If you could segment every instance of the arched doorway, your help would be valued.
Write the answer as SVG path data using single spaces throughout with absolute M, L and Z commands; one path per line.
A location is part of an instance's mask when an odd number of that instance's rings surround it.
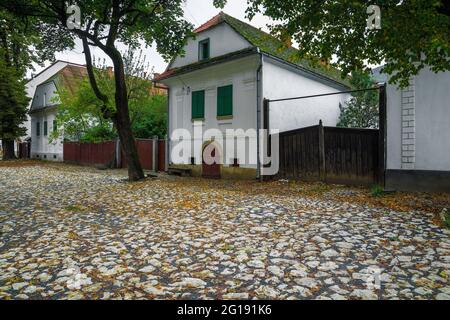
M 220 158 L 220 152 L 218 148 L 214 143 L 210 142 L 211 143 L 207 143 L 203 146 L 202 155 L 202 176 L 205 178 L 212 178 L 217 179 L 221 178 L 221 164 L 216 162 L 209 164 L 205 162 L 205 158 L 204 156 L 205 152 L 213 158 Z

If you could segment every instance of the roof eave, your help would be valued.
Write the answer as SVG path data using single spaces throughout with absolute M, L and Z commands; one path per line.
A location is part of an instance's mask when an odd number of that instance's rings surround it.
M 219 59 L 215 61 L 207 61 L 203 64 L 196 66 L 194 62 L 192 69 L 188 67 L 191 65 L 184 66 L 183 69 L 187 69 L 177 72 L 177 71 L 165 77 L 159 78 L 153 82 L 161 82 L 168 79 L 185 74 L 195 71 L 223 63 L 239 59 L 248 56 L 258 53 L 258 47 L 251 47 L 251 48 L 243 51 L 238 54 L 230 55 L 232 56 L 226 55 L 222 58 L 224 59 Z
M 59 104 L 49 105 L 44 107 L 31 109 L 28 113 L 30 115 L 38 113 L 44 111 L 53 110 L 51 109 L 56 109 L 56 108 L 61 105 L 58 103 Z
M 275 60 L 306 73 L 318 78 L 322 79 L 322 80 L 333 84 L 343 89 L 351 89 L 351 87 L 332 78 L 317 72 L 313 71 L 309 69 L 293 63 L 281 58 L 275 56 L 269 53 L 262 51 L 261 52 L 262 54 L 270 58 Z

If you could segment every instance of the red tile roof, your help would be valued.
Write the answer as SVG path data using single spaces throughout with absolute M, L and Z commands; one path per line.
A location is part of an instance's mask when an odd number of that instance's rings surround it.
M 301 59 L 298 50 L 291 46 L 288 46 L 277 38 L 259 29 L 254 27 L 247 23 L 232 17 L 222 12 L 221 12 L 193 31 L 199 33 L 210 29 L 222 23 L 226 23 L 251 44 L 252 48 L 259 48 L 261 52 L 275 57 L 297 66 L 301 68 L 338 83 L 346 87 L 350 86 L 347 80 L 342 79 L 340 70 L 330 66 L 323 66 L 312 59 Z M 205 64 L 199 65 L 199 61 L 192 64 L 178 68 L 169 69 L 154 80 L 162 80 L 178 73 L 187 71 L 190 67 L 197 66 L 195 67 L 205 66 Z M 214 60 L 210 58 L 208 61 Z
M 196 29 L 194 31 L 195 33 L 199 33 L 204 31 L 223 22 L 223 12 L 221 12 L 209 20 L 205 23 L 200 26 Z
M 168 77 L 174 73 L 177 69 L 178 68 L 171 68 L 173 69 L 169 69 L 164 72 L 160 74 L 156 75 L 155 76 L 153 80 L 154 82 L 158 82 L 160 80 Z

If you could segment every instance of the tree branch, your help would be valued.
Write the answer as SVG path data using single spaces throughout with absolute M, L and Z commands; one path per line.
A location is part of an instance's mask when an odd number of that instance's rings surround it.
M 96 80 L 95 75 L 94 69 L 92 63 L 92 58 L 91 53 L 88 42 L 86 37 L 82 37 L 83 48 L 84 50 L 87 70 L 91 86 L 96 97 L 104 103 L 101 107 L 101 111 L 104 117 L 112 120 L 115 116 L 108 107 L 108 97 L 104 94 L 103 94 L 99 88 Z

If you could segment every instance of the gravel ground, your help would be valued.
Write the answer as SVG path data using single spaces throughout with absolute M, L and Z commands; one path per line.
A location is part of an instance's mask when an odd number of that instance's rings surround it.
M 285 192 L 274 183 L 216 181 L 188 178 L 161 177 L 136 183 L 124 182 L 124 171 L 102 171 L 72 166 L 43 165 L 0 167 L 0 299 L 319 299 L 450 299 L 450 232 L 432 223 L 433 214 L 418 211 L 400 212 L 384 208 L 338 201 L 331 196 L 320 198 Z

